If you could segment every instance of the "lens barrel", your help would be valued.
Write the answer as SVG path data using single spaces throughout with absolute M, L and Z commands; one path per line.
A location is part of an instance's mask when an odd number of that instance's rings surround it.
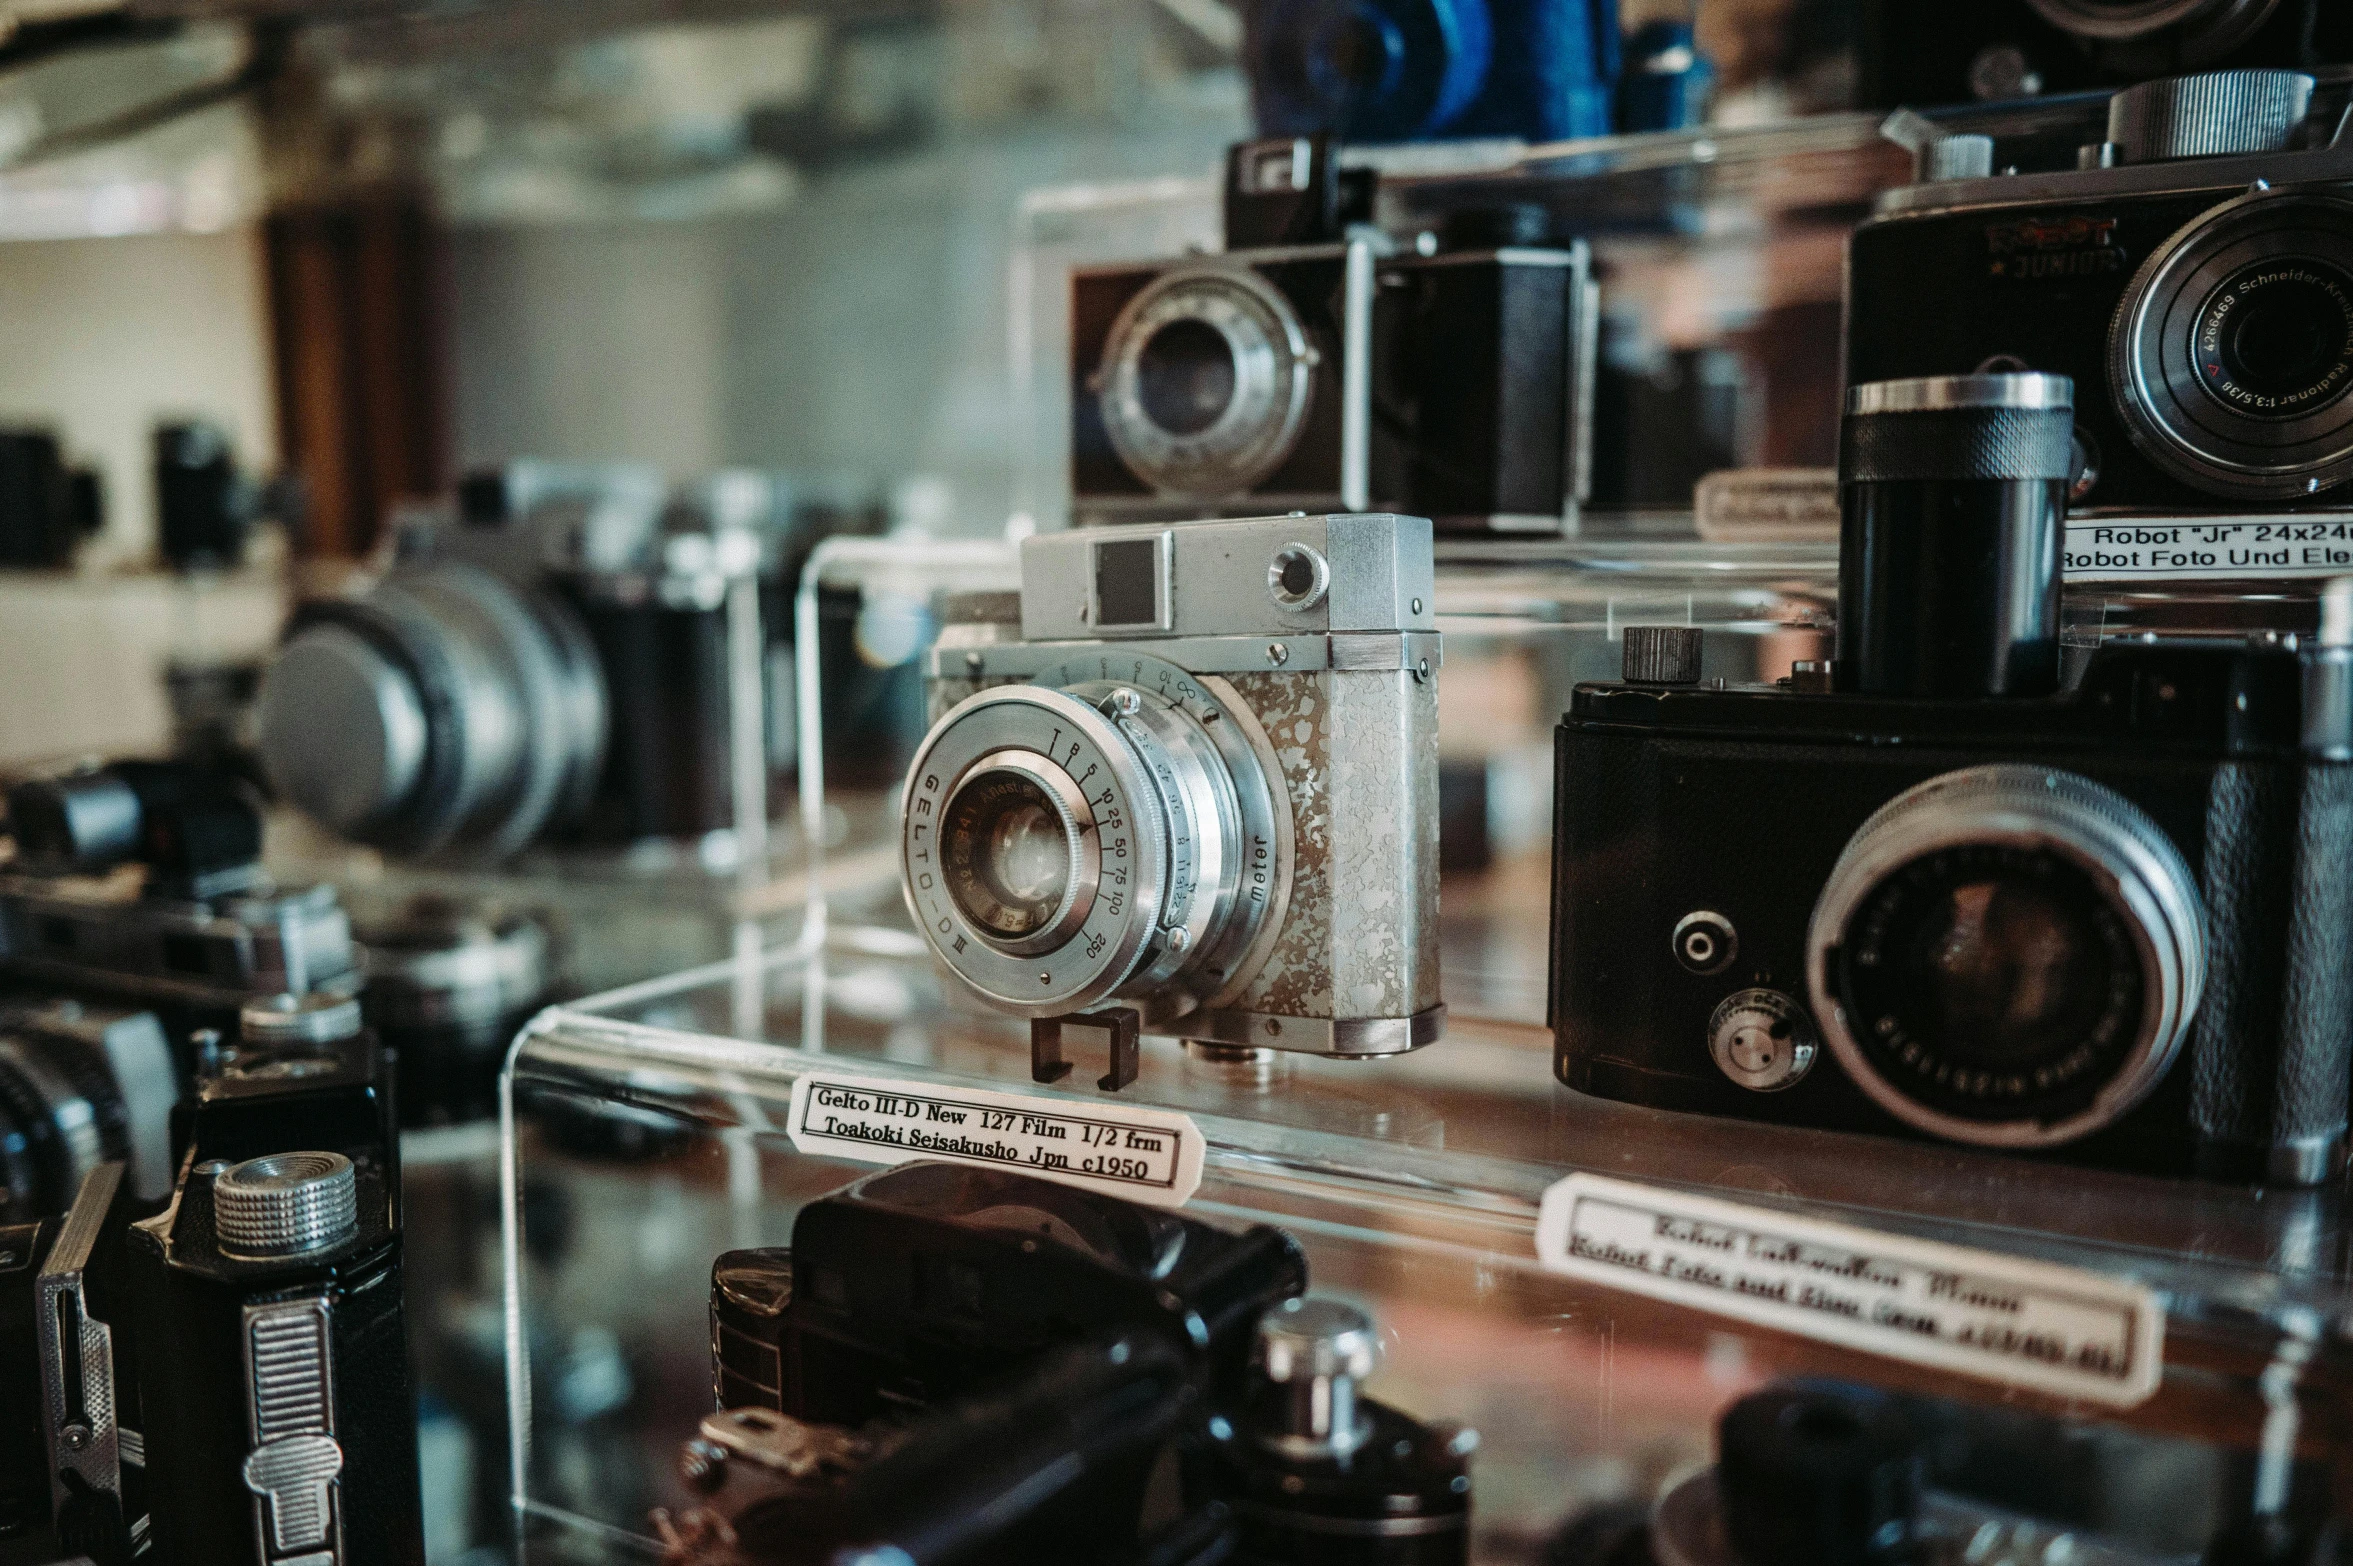
M 1867 383 L 1850 390 L 1841 443 L 1842 536 L 1837 680 L 1840 688 L 1869 694 L 1936 697 L 2033 696 L 2056 690 L 2063 527 L 2068 489 L 2075 471 L 2072 382 L 2065 376 L 2029 373 L 1927 378 Z

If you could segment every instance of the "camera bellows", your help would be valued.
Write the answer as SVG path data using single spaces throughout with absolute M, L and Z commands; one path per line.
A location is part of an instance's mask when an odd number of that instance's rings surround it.
M 334 1152 L 301 1151 L 248 1160 L 221 1172 L 214 1185 L 216 1234 L 223 1254 L 244 1258 L 287 1258 L 327 1250 L 350 1239 L 359 1228 L 355 1170 L 350 1160 Z

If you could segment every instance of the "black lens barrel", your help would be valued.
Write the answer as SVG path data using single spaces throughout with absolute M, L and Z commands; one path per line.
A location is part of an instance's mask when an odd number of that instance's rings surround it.
M 2072 382 L 2064 376 L 2026 373 L 1942 377 L 1869 383 L 1851 389 L 1841 442 L 1842 537 L 1837 682 L 1841 689 L 1886 695 L 1960 697 L 2048 695 L 2058 686 L 2058 623 L 2065 507 L 2075 468 Z

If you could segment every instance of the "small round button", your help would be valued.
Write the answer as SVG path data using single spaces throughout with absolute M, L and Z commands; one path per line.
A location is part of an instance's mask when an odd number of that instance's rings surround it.
M 1686 914 L 1676 925 L 1672 933 L 1672 947 L 1676 960 L 1694 974 L 1711 975 L 1722 971 L 1732 963 L 1738 952 L 1738 932 L 1727 917 L 1711 910 L 1699 910 Z
M 1330 583 L 1330 567 L 1325 557 L 1311 546 L 1291 542 L 1274 556 L 1268 571 L 1268 591 L 1274 602 L 1284 610 L 1301 611 L 1311 608 L 1324 598 Z
M 1709 1051 L 1718 1068 L 1734 1083 L 1753 1092 L 1774 1092 L 1793 1086 L 1809 1072 L 1818 1052 L 1818 1038 L 1810 1017 L 1802 1007 L 1788 997 L 1768 989 L 1744 989 L 1729 996 L 1717 1006 L 1709 1022 Z

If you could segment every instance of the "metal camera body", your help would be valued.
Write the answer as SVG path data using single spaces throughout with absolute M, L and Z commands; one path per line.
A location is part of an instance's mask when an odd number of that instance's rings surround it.
M 1070 531 L 1023 542 L 1019 604 L 955 602 L 931 658 L 932 728 L 908 773 L 902 824 L 902 879 L 909 911 L 941 961 L 990 1007 L 1040 1020 L 1114 1004 L 1138 1010 L 1144 1031 L 1228 1044 L 1357 1057 L 1401 1053 L 1439 1038 L 1436 635 L 1430 523 L 1414 517 L 1344 514 Z M 1020 896 L 994 877 L 1016 861 L 1039 878 Z
M 168 1206 L 130 1228 L 126 1241 L 154 1536 L 162 1559 L 269 1565 L 298 1560 L 325 1566 L 418 1566 L 423 1557 L 418 1465 L 402 1291 L 399 1155 L 389 1060 L 360 1022 L 357 1001 L 247 1012 L 243 1038 L 209 1063 L 182 1115 L 184 1160 Z
M 723 473 L 699 496 L 677 502 L 654 472 L 527 463 L 467 481 L 456 514 L 422 513 L 404 521 L 388 573 L 365 595 L 300 605 L 262 683 L 259 752 L 280 794 L 338 836 L 398 853 L 503 856 L 544 837 L 614 845 L 652 838 L 694 839 L 731 825 L 727 596 L 733 578 L 775 564 L 774 488 L 763 474 Z
M 2353 857 L 2345 651 L 2258 642 L 2109 645 L 2094 655 L 2078 688 L 2055 696 L 1952 699 L 1668 683 L 1581 684 L 1557 732 L 1552 1019 L 1558 1076 L 1572 1088 L 1625 1102 L 1810 1127 L 1921 1136 L 2023 1152 L 2058 1148 L 2087 1163 L 2315 1183 L 2335 1167 L 2343 1138 L 2353 970 L 2320 954 L 2338 942 Z M 1946 1054 L 1900 993 L 1902 940 L 1934 894 L 2013 871 L 2074 899 L 2073 926 L 2105 942 L 2091 984 L 2075 971 L 2048 973 L 2081 1050 L 2028 1056 L 2012 1071 Z
M 2353 129 L 2341 81 L 2321 88 L 2297 72 L 2242 70 L 2144 83 L 2110 99 L 2107 130 L 2081 149 L 2077 170 L 1992 174 L 2000 144 L 1967 135 L 1927 143 L 1920 153 L 1925 182 L 1890 191 L 1851 241 L 1848 281 L 1848 383 L 1966 373 L 2002 359 L 2074 379 L 2081 466 L 2073 492 L 2076 510 L 2168 515 L 2259 514 L 2353 503 L 2353 165 Z
M 1589 479 L 1592 381 L 1597 321 L 1587 248 L 1538 244 L 1400 248 L 1366 226 L 1344 224 L 1336 203 L 1307 223 L 1282 219 L 1287 200 L 1323 180 L 1327 146 L 1307 138 L 1242 144 L 1231 158 L 1226 251 L 1146 264 L 1078 269 L 1071 283 L 1072 515 L 1085 523 L 1257 515 L 1277 511 L 1396 511 L 1432 517 L 1443 530 L 1557 533 L 1574 527 Z M 1260 207 L 1272 207 L 1283 226 L 1251 230 Z

